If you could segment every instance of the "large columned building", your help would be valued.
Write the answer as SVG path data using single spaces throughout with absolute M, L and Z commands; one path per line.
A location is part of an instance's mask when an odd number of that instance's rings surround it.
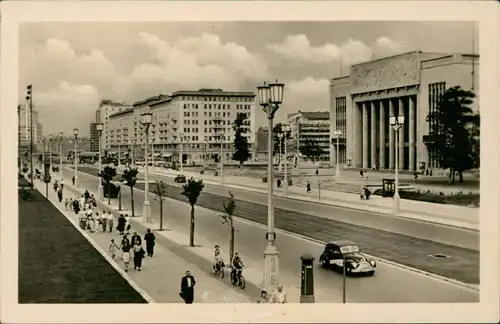
M 477 97 L 472 107 L 477 111 L 479 94 L 478 55 L 430 53 L 415 51 L 350 66 L 350 75 L 332 79 L 330 85 L 331 134 L 333 143 L 335 143 L 334 130 L 340 130 L 339 164 L 349 167 L 391 169 L 395 168 L 396 135 L 389 123 L 389 116 L 404 115 L 404 125 L 399 132 L 398 161 L 400 170 L 418 170 L 439 168 L 434 153 L 427 145 L 430 124 L 427 120 L 428 114 L 437 108 L 439 97 L 447 88 L 458 85 L 464 89 L 473 91 Z M 335 162 L 336 146 L 329 157 Z

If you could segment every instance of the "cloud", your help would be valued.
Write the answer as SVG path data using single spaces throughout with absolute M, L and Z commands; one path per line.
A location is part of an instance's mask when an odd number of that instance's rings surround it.
M 84 85 L 72 84 L 66 81 L 62 81 L 55 87 L 46 91 L 36 93 L 35 100 L 36 110 L 41 111 L 40 118 L 46 133 L 63 131 L 65 133 L 70 133 L 73 128 L 77 127 L 86 133 L 89 128 L 89 123 L 93 121 L 100 99 L 100 95 L 94 86 L 86 84 Z
M 244 81 L 264 79 L 268 74 L 267 66 L 261 57 L 248 51 L 245 47 L 232 42 L 223 43 L 219 36 L 207 33 L 203 33 L 198 37 L 179 38 L 175 44 L 171 44 L 150 33 L 141 33 L 137 43 L 144 48 L 148 60 L 135 66 L 129 76 L 131 86 L 147 87 L 156 86 L 168 87 L 174 85 L 190 89 L 202 87 L 219 87 L 227 89 L 237 89 Z
M 327 95 L 328 97 L 329 91 L 329 83 L 328 79 L 323 78 L 317 79 L 311 77 L 307 77 L 300 80 L 288 82 L 286 85 L 286 89 L 294 96 L 315 96 L 313 97 Z
M 266 45 L 267 49 L 287 59 L 307 63 L 323 64 L 338 60 L 342 57 L 343 62 L 348 65 L 370 60 L 374 55 L 392 55 L 396 53 L 404 51 L 406 43 L 400 42 L 396 42 L 386 37 L 382 37 L 376 40 L 373 46 L 369 46 L 358 40 L 350 38 L 345 42 L 340 44 L 327 43 L 320 46 L 313 46 L 308 39 L 306 35 L 300 34 L 296 35 L 288 35 L 284 41 L 280 43 L 274 43 Z

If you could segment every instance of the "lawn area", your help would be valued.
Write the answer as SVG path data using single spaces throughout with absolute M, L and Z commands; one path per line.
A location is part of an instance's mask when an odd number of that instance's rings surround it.
M 128 283 L 58 210 L 37 191 L 33 190 L 32 199 L 28 199 L 30 190 L 22 187 L 26 180 L 19 179 L 19 280 L 18 284 L 19 292 L 18 303 L 146 303 L 142 296 L 134 289 Z

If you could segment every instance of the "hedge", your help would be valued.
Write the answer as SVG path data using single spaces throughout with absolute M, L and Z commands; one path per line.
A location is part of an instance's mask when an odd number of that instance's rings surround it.
M 456 193 L 446 194 L 442 192 L 436 193 L 429 190 L 425 191 L 419 191 L 399 190 L 400 198 L 404 199 L 420 201 L 435 203 L 446 204 L 452 204 L 456 205 L 465 206 L 473 205 L 479 208 L 480 194 L 471 192 L 467 193 L 460 192 Z M 383 192 L 382 189 L 376 189 L 372 194 L 374 195 L 383 196 Z M 386 193 L 386 197 L 392 197 L 394 193 Z

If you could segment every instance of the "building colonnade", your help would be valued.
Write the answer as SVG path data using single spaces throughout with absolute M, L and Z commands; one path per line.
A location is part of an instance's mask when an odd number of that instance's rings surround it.
M 417 117 L 416 96 L 414 95 L 403 96 L 363 101 L 361 96 L 353 102 L 354 106 L 361 118 L 355 118 L 354 122 L 358 125 L 354 125 L 358 145 L 354 144 L 355 154 L 355 164 L 364 168 L 395 169 L 395 141 L 396 135 L 389 123 L 389 116 L 405 115 L 404 127 L 399 130 L 399 169 L 412 171 L 416 169 L 416 121 Z

